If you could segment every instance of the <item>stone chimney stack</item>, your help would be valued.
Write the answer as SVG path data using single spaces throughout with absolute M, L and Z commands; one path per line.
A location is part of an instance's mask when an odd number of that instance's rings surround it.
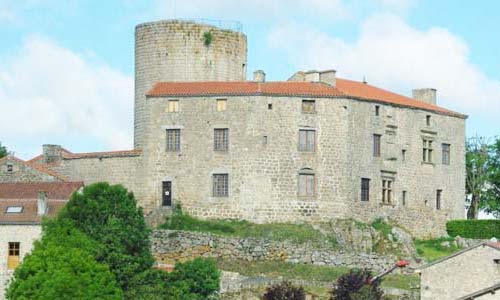
M 266 75 L 264 71 L 262 70 L 255 70 L 253 74 L 253 81 L 256 82 L 265 82 L 266 78 Z
M 312 71 L 303 72 L 301 71 L 297 72 L 288 79 L 288 81 L 300 81 L 307 82 L 322 83 L 327 84 L 334 87 L 336 86 L 336 70 L 328 70 L 322 71 L 310 70 Z
M 320 79 L 319 77 L 320 82 L 330 85 L 334 87 L 336 86 L 336 71 L 334 70 L 324 70 L 326 71 L 321 71 L 319 74 Z
M 417 100 L 428 103 L 434 105 L 436 105 L 436 94 L 437 90 L 432 88 L 423 88 L 421 89 L 413 89 L 412 92 L 412 97 Z
M 43 159 L 44 163 L 50 163 L 60 161 L 62 158 L 62 149 L 60 145 L 54 145 L 47 144 L 43 145 Z
M 37 211 L 38 215 L 41 216 L 45 215 L 47 211 L 47 193 L 44 191 L 40 191 L 38 192 L 37 207 L 38 208 Z

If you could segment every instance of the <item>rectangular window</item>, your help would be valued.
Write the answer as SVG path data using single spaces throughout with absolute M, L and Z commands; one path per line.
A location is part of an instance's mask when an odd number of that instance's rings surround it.
M 13 165 L 12 164 L 8 164 L 7 167 L 7 172 L 13 172 Z
M 216 105 L 217 107 L 216 106 L 217 111 L 225 111 L 227 107 L 227 99 L 217 99 L 216 101 Z
M 216 197 L 228 197 L 228 174 L 213 174 L 213 196 Z
M 16 269 L 19 264 L 20 260 L 20 243 L 18 242 L 9 242 L 8 245 L 8 256 L 7 267 L 10 271 Z
M 179 110 L 179 101 L 177 100 L 169 100 L 168 103 L 167 112 L 171 113 L 180 111 Z
M 439 210 L 441 209 L 442 191 L 443 190 L 437 190 L 436 195 L 436 209 Z
M 370 179 L 364 178 L 362 178 L 361 181 L 361 201 L 369 201 L 370 189 Z
M 380 157 L 381 155 L 381 135 L 377 134 L 374 134 L 373 137 L 373 156 L 376 157 Z
M 267 145 L 268 143 L 268 137 L 267 136 L 263 136 L 263 140 L 262 141 L 263 145 Z
M 431 117 L 432 116 L 428 115 L 426 117 L 426 125 L 429 126 L 431 125 Z
M 314 113 L 315 111 L 315 100 L 302 100 L 302 112 L 305 113 Z
M 407 201 L 407 191 L 403 191 L 402 194 L 402 205 L 405 206 Z
M 316 140 L 315 134 L 315 130 L 307 129 L 302 129 L 300 130 L 299 131 L 299 151 L 310 152 L 314 152 L 315 150 L 315 138 Z
M 167 129 L 166 132 L 166 151 L 172 152 L 176 152 L 180 151 L 180 134 L 181 130 L 179 129 Z
M 226 128 L 222 129 L 214 129 L 214 150 L 217 151 L 228 151 L 229 135 L 229 130 Z
M 272 110 L 273 109 L 273 105 L 274 104 L 270 103 L 268 105 L 268 110 Z
M 442 144 L 442 164 L 446 165 L 450 165 L 450 148 L 451 148 L 450 144 Z
M 379 116 L 380 114 L 380 106 L 376 105 L 375 108 L 375 116 Z
M 423 139 L 423 162 L 425 162 L 432 163 L 433 159 L 433 141 L 429 139 Z
M 408 150 L 402 150 L 402 161 L 406 161 L 406 151 Z
M 314 174 L 299 174 L 299 190 L 298 192 L 299 196 L 304 197 L 313 197 L 315 194 L 315 179 Z
M 387 204 L 391 204 L 392 202 L 392 195 L 393 189 L 392 191 L 393 185 L 393 181 L 389 179 L 383 179 L 382 182 L 382 203 Z

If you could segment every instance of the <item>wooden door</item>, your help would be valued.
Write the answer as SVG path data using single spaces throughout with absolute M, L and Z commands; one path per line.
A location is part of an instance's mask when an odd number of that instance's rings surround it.
M 168 206 L 168 207 L 172 206 L 172 182 L 170 181 L 163 181 L 162 186 L 162 206 Z

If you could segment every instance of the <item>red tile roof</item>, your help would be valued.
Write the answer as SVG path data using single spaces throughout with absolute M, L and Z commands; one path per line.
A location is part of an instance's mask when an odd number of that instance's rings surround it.
M 62 181 L 64 181 L 67 179 L 55 171 L 48 168 L 50 166 L 47 164 L 41 164 L 36 161 L 35 158 L 28 161 L 25 161 L 13 156 L 8 156 L 1 159 L 0 158 L 0 162 L 4 160 L 12 160 L 18 162 L 38 171 L 54 177 Z
M 421 109 L 458 117 L 465 118 L 466 116 L 446 109 L 404 96 L 400 95 L 360 82 L 337 78 L 335 87 L 323 83 L 315 82 L 288 81 L 280 82 L 254 82 L 250 81 L 240 82 L 160 82 L 154 85 L 152 89 L 148 91 L 146 95 L 151 97 L 172 96 L 176 96 L 180 97 L 187 96 L 256 96 L 260 95 L 267 96 L 293 96 L 342 98 L 342 97 L 379 102 L 394 105 Z
M 39 224 L 42 218 L 38 214 L 38 207 L 37 200 L 39 191 L 43 191 L 47 193 L 47 208 L 46 216 L 55 216 L 62 207 L 66 204 L 72 193 L 83 187 L 83 182 L 40 182 L 36 183 L 0 183 L 0 224 Z M 18 213 L 7 213 L 7 207 L 18 207 L 22 207 L 22 212 Z
M 83 186 L 83 182 L 34 182 L 32 183 L 0 183 L 0 200 L 5 199 L 37 199 L 39 190 L 47 193 L 47 199 L 63 200 L 68 199 L 71 194 Z

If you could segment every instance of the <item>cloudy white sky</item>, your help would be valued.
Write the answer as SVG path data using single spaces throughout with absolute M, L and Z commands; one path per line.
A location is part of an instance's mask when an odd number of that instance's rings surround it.
M 500 54 L 500 42 L 495 38 L 500 22 L 496 14 L 500 6 L 496 1 L 465 2 L 458 6 L 455 1 L 382 0 L 349 1 L 345 0 L 262 0 L 246 1 L 226 0 L 112 1 L 0 0 L 0 112 L 0 141 L 22 158 L 28 158 L 38 153 L 43 143 L 58 143 L 75 152 L 126 149 L 132 146 L 133 76 L 133 30 L 137 23 L 158 19 L 177 18 L 203 18 L 241 21 L 249 42 L 249 70 L 264 69 L 271 80 L 284 80 L 297 70 L 335 68 L 339 77 L 360 80 L 364 77 L 372 84 L 409 96 L 412 88 L 430 87 L 437 88 L 439 105 L 471 115 L 467 125 L 468 135 L 494 136 L 500 133 Z

